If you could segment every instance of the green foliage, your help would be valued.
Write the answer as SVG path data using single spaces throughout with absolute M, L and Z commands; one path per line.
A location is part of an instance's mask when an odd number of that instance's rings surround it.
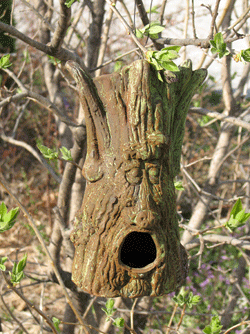
M 60 327 L 59 329 L 59 325 L 61 322 L 58 318 L 54 317 L 52 317 L 52 321 L 54 325 L 54 326 L 58 332 L 61 332 Z
M 205 327 L 206 328 L 202 331 L 206 334 L 217 334 L 221 333 L 221 330 L 223 326 L 222 327 L 221 322 L 218 316 L 218 315 L 214 316 L 213 316 L 209 325 Z
M 61 149 L 60 147 L 60 151 L 62 155 L 62 159 L 68 161 L 73 161 L 71 154 L 71 153 L 66 147 L 62 147 Z
M 6 269 L 5 265 L 4 264 L 7 260 L 9 258 L 5 257 L 1 257 L 3 258 L 0 258 L 0 270 L 5 271 Z
M 108 299 L 105 305 L 105 308 L 102 308 L 102 309 L 106 314 L 108 318 L 109 321 L 109 317 L 113 315 L 113 313 L 117 310 L 114 307 L 114 300 L 112 299 Z
M 245 61 L 246 62 L 250 62 L 250 48 L 247 48 L 249 49 L 242 50 L 237 54 L 233 57 L 236 62 L 241 61 L 241 62 Z
M 10 54 L 8 54 L 4 55 L 2 58 L 1 56 L 0 63 L 0 68 L 5 69 L 11 66 L 13 64 L 11 63 L 10 62 Z
M 5 204 L 2 202 L 0 206 L 0 233 L 2 233 L 12 228 L 15 223 L 15 221 L 19 212 L 19 208 L 17 207 L 13 209 L 12 209 L 8 212 L 7 213 L 7 208 Z
M 52 64 L 56 66 L 57 65 L 61 63 L 61 60 L 58 59 L 52 56 L 50 56 L 48 55 L 49 60 Z
M 147 13 L 151 13 L 152 15 L 152 13 L 157 14 L 159 14 L 159 11 L 157 10 L 159 6 L 157 5 L 153 6 L 151 6 L 153 7 L 148 10 L 147 9 Z
M 55 149 L 51 149 L 45 146 L 40 143 L 37 143 L 37 146 L 40 151 L 44 157 L 45 158 L 51 160 L 60 158 L 59 157 L 59 152 Z M 61 159 L 68 161 L 73 161 L 73 159 L 71 155 L 71 153 L 66 147 L 62 147 L 61 149 L 60 147 L 60 151 L 62 155 Z
M 108 299 L 105 305 L 105 306 L 106 307 L 101 309 L 106 313 L 107 319 L 106 317 L 106 321 L 109 321 L 111 316 L 115 313 L 116 309 L 114 307 L 114 299 Z M 123 318 L 117 318 L 113 320 L 113 325 L 119 328 L 125 327 L 124 326 L 124 324 L 125 322 Z
M 44 157 L 45 158 L 50 159 L 48 160 L 57 159 L 59 154 L 58 153 L 55 149 L 51 149 L 41 144 L 37 144 L 37 146 L 40 151 Z
M 81 0 L 66 0 L 66 2 L 64 3 L 69 9 L 75 1 L 81 2 L 79 1 Z
M 223 36 L 221 32 L 220 32 L 216 34 L 215 35 L 213 40 L 210 40 L 210 44 L 212 45 L 211 51 L 213 54 L 218 53 L 219 57 L 220 58 L 221 58 L 230 54 L 230 53 L 226 48 L 226 43 L 224 41 Z
M 183 287 L 182 287 L 178 295 L 173 297 L 173 301 L 177 304 L 178 304 L 178 306 L 182 307 L 185 305 L 187 305 L 188 308 L 191 308 L 197 304 L 201 301 L 201 297 L 197 295 L 193 295 L 193 294 L 192 290 L 188 295 L 188 291 L 185 291 Z
M 181 191 L 179 190 L 184 190 L 184 188 L 181 181 L 175 181 L 174 184 L 176 190 Z
M 156 21 L 148 24 L 141 29 L 136 29 L 136 31 L 135 33 L 137 38 L 142 38 L 145 36 L 149 37 L 153 39 L 157 39 L 158 38 L 158 34 L 164 30 L 166 28 L 162 26 L 161 26 L 160 22 Z
M 231 210 L 230 217 L 229 221 L 225 223 L 225 227 L 226 227 L 232 232 L 239 227 L 243 226 L 249 218 L 250 217 L 250 213 L 245 213 L 245 209 L 243 209 L 241 199 L 238 199 Z
M 116 72 L 120 70 L 124 64 L 123 61 L 119 60 L 120 61 L 116 61 L 114 67 L 114 72 Z
M 178 66 L 173 62 L 173 60 L 178 58 L 179 56 L 179 51 L 181 47 L 182 46 L 171 46 L 162 49 L 159 51 L 148 51 L 146 54 L 147 61 L 158 71 L 165 71 L 178 72 L 179 70 Z M 175 74 L 173 73 L 168 72 L 168 76 L 175 78 Z M 160 73 L 158 73 L 158 78 L 160 81 L 164 81 L 163 80 Z
M 14 285 L 20 283 L 20 282 L 24 277 L 24 273 L 23 271 L 26 265 L 27 258 L 27 254 L 24 254 L 23 258 L 17 263 L 15 262 L 13 267 L 12 272 L 9 272 L 11 280 L 11 281 Z
M 116 318 L 113 323 L 113 325 L 119 328 L 123 328 L 124 326 L 125 320 L 122 318 Z

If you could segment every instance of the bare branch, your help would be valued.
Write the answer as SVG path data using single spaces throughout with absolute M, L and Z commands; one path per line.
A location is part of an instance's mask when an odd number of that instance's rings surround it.
M 131 37 L 136 44 L 143 53 L 146 54 L 147 50 L 139 41 L 133 32 L 133 30 L 131 28 L 124 19 L 122 15 L 120 13 L 116 8 L 114 3 L 110 0 L 106 0 L 106 1 L 110 6 L 110 7 L 114 12 L 120 20 L 129 33 Z M 1 29 L 1 25 L 0 27 Z
M 33 309 L 46 320 L 46 322 L 50 327 L 53 333 L 58 334 L 58 333 L 53 323 L 48 316 L 33 304 L 23 295 L 19 292 L 19 290 L 15 288 L 12 284 L 7 278 L 6 274 L 2 271 L 2 275 L 8 287 L 18 295 L 27 305 Z M 25 331 L 26 333 L 28 332 L 26 331 Z
M 161 6 L 160 12 L 160 16 L 159 20 L 162 25 L 163 22 L 164 15 L 166 4 L 167 4 L 167 0 L 163 0 Z
M 216 26 L 215 23 L 216 19 L 218 15 L 218 11 L 219 5 L 221 0 L 217 0 L 215 6 L 214 12 L 213 12 L 211 24 L 209 36 L 208 38 L 211 39 L 213 38 L 214 30 Z
M 22 33 L 12 26 L 11 26 L 0 21 L 0 30 L 2 30 L 19 39 L 29 45 L 39 50 L 64 62 L 69 61 L 67 60 L 72 60 L 78 63 L 79 63 L 82 68 L 86 69 L 85 64 L 84 64 L 82 59 L 75 53 L 63 48 L 61 48 L 57 50 L 51 46 L 41 43 L 32 39 L 26 35 Z
M 51 46 L 54 50 L 58 50 L 60 49 L 62 44 L 63 44 L 64 38 L 66 34 L 68 28 L 70 24 L 71 12 L 71 8 L 68 8 L 65 4 L 65 0 L 60 0 L 60 13 L 58 21 L 57 27 L 54 34 L 51 42 Z
M 66 289 L 63 281 L 61 277 L 60 273 L 57 268 L 46 245 L 44 240 L 39 231 L 33 219 L 25 208 L 12 192 L 9 189 L 5 184 L 4 182 L 0 180 L 0 184 L 14 200 L 23 213 L 25 218 L 27 219 L 29 224 L 33 229 L 44 251 L 52 266 L 56 276 L 62 289 L 65 296 L 71 308 L 74 312 L 78 320 L 83 327 L 85 334 L 89 334 L 84 321 L 76 308 L 73 304 Z
M 223 121 L 224 122 L 230 123 L 236 126 L 238 126 L 247 129 L 249 132 L 250 130 L 250 124 L 247 122 L 241 120 L 241 119 L 233 117 L 227 116 L 227 115 L 212 111 L 210 111 L 204 108 L 198 107 L 193 107 L 188 110 L 192 113 L 197 113 L 201 115 L 206 115 L 212 118 Z
M 245 240 L 243 240 L 230 236 L 225 236 L 218 234 L 211 234 L 207 235 L 203 235 L 203 240 L 205 243 L 205 244 L 209 243 L 218 244 L 216 243 L 222 244 L 226 244 L 231 245 L 236 247 L 245 249 L 250 250 L 250 242 Z M 190 250 L 196 247 L 200 246 L 200 240 L 201 239 L 197 238 L 185 244 L 185 248 L 188 250 Z
M 17 140 L 13 138 L 9 137 L 2 133 L 1 135 L 0 133 L 0 138 L 5 141 L 11 144 L 24 148 L 34 156 L 49 172 L 56 181 L 56 182 L 60 183 L 61 181 L 61 177 L 55 173 L 55 172 L 53 169 L 47 162 L 43 157 L 43 156 L 38 153 L 33 147 L 26 143 L 22 141 Z

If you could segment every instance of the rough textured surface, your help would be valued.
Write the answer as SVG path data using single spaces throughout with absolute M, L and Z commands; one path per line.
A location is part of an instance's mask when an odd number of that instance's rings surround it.
M 132 298 L 140 296 L 156 296 L 169 293 L 181 286 L 187 274 L 187 257 L 184 247 L 180 244 L 176 211 L 174 179 L 179 170 L 180 158 L 186 115 L 194 91 L 202 82 L 207 74 L 205 70 L 192 71 L 191 62 L 186 62 L 177 74 L 177 81 L 172 83 L 159 81 L 153 68 L 144 60 L 138 60 L 116 73 L 99 77 L 93 80 L 76 64 L 68 61 L 67 67 L 77 82 L 81 101 L 86 116 L 87 136 L 87 156 L 83 171 L 87 184 L 82 206 L 75 220 L 75 226 L 71 239 L 75 246 L 75 256 L 73 266 L 73 281 L 85 291 L 95 295 L 110 297 L 124 296 Z

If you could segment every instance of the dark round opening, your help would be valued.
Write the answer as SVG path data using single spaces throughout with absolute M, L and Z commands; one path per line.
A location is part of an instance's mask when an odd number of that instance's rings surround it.
M 149 233 L 139 232 L 130 232 L 126 237 L 122 245 L 120 252 L 120 258 L 123 264 L 133 268 L 142 268 L 152 263 L 156 258 L 156 247 L 154 241 Z

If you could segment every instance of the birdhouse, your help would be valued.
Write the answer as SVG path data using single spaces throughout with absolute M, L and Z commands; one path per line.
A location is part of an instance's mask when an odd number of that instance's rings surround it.
M 123 296 L 132 298 L 142 296 L 157 296 L 174 291 L 183 284 L 187 274 L 187 257 L 184 247 L 180 244 L 174 180 L 179 171 L 181 150 L 187 111 L 195 90 L 203 81 L 207 72 L 202 69 L 193 72 L 190 60 L 180 67 L 174 78 L 163 74 L 160 78 L 156 70 L 145 60 L 138 60 L 123 68 L 118 72 L 93 79 L 76 63 L 68 62 L 67 67 L 77 82 L 81 104 L 85 114 L 87 134 L 87 155 L 83 170 L 83 175 L 87 181 L 83 202 L 75 220 L 71 239 L 75 247 L 75 253 L 72 272 L 72 278 L 76 285 L 92 295 L 111 297 Z

